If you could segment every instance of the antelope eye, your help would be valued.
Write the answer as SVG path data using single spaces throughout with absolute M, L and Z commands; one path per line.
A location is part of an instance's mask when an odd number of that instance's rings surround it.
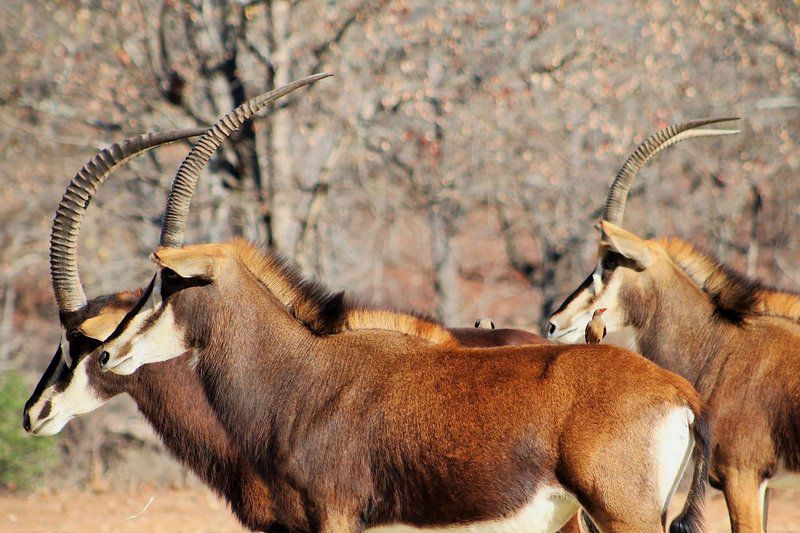
M 81 335 L 81 332 L 77 330 L 73 330 L 68 333 L 68 338 L 73 341 L 78 339 Z
M 612 270 L 616 269 L 618 265 L 618 261 L 617 257 L 612 256 L 608 256 L 603 258 L 602 262 L 602 266 L 603 270 Z

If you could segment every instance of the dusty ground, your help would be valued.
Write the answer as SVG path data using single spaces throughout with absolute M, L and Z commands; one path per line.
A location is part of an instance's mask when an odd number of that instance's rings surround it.
M 242 531 L 223 503 L 210 493 L 201 489 L 143 489 L 130 492 L 109 492 L 99 493 L 72 491 L 53 493 L 49 492 L 23 496 L 0 496 L 0 532 L 86 532 L 90 531 L 137 532 L 238 532 Z M 800 491 L 773 491 L 770 506 L 769 532 L 800 532 Z M 724 500 L 719 492 L 711 491 L 707 500 L 707 533 L 729 532 Z M 145 511 L 141 512 L 152 496 L 152 501 Z M 677 504 L 682 504 L 682 495 Z

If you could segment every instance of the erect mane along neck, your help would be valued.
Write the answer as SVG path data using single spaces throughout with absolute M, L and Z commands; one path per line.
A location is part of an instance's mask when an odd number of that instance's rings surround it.
M 433 344 L 457 344 L 456 340 L 448 330 L 435 320 L 414 314 L 398 312 L 388 309 L 361 305 L 349 298 L 342 292 L 333 292 L 321 283 L 304 278 L 298 268 L 275 252 L 264 252 L 256 246 L 244 240 L 235 239 L 232 245 L 238 259 L 270 292 L 291 315 L 313 332 L 320 335 L 331 335 L 355 330 L 374 329 L 391 331 L 419 338 Z
M 345 321 L 345 328 L 349 330 L 370 329 L 376 329 L 393 331 L 422 339 L 436 345 L 459 344 L 449 330 L 434 320 L 426 317 L 386 309 L 363 307 L 355 307 L 348 310 L 347 317 Z
M 800 295 L 792 292 L 769 288 L 757 280 L 752 280 L 722 263 L 711 255 L 696 248 L 688 242 L 678 238 L 663 238 L 658 240 L 668 255 L 709 298 L 714 303 L 719 315 L 735 323 L 739 322 L 748 317 L 762 315 L 785 318 L 795 321 L 800 320 Z

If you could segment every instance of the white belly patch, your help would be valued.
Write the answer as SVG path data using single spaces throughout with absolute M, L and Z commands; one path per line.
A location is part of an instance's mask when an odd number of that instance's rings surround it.
M 579 507 L 578 502 L 572 494 L 560 487 L 544 487 L 535 494 L 531 502 L 514 515 L 501 519 L 442 527 L 421 529 L 403 525 L 382 526 L 377 528 L 369 528 L 370 532 L 390 533 L 421 532 L 456 533 L 549 533 L 558 531 L 577 511 Z

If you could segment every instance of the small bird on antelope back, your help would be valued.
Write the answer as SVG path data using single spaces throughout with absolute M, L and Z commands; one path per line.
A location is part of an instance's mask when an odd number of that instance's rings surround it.
M 606 325 L 600 316 L 608 309 L 604 308 L 600 308 L 594 311 L 592 318 L 586 326 L 585 335 L 586 344 L 599 344 L 606 335 Z

